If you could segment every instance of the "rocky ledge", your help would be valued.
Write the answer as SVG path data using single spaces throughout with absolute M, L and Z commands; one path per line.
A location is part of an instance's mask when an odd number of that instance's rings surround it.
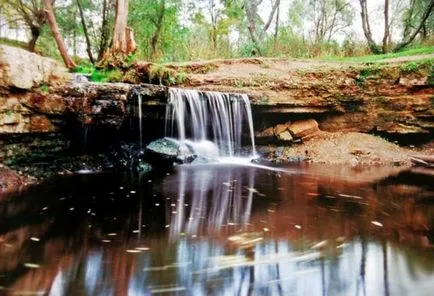
M 136 63 L 135 70 L 138 81 L 154 82 L 161 81 L 179 86 L 204 90 L 247 93 L 252 101 L 256 128 L 260 130 L 295 119 L 316 119 L 322 130 L 332 132 L 375 132 L 393 135 L 416 135 L 430 137 L 434 130 L 434 54 L 411 59 L 398 61 L 394 60 L 372 63 L 347 63 L 264 58 L 209 61 L 205 62 L 158 65 L 147 63 Z

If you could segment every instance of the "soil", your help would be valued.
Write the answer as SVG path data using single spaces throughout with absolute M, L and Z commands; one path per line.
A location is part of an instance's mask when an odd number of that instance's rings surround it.
M 353 166 L 379 166 L 383 165 L 406 166 L 411 166 L 411 157 L 417 154 L 429 154 L 431 150 L 426 150 L 405 148 L 389 142 L 379 137 L 367 134 L 351 132 L 347 133 L 331 133 L 321 131 L 314 137 L 302 143 L 278 149 L 275 147 L 262 147 L 261 151 L 267 154 L 267 158 L 277 162 L 281 162 L 295 160 L 305 160 L 313 163 L 336 164 L 343 164 Z

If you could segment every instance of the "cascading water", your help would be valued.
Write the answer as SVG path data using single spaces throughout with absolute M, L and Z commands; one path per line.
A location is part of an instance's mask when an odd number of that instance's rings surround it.
M 234 94 L 214 92 L 204 92 L 193 90 L 189 90 L 174 88 L 169 88 L 169 101 L 166 110 L 166 137 L 176 137 L 181 144 L 192 147 L 198 153 L 206 156 L 217 157 L 228 157 L 241 156 L 243 124 L 247 122 L 248 128 L 250 135 L 251 147 L 250 157 L 256 156 L 253 128 L 253 123 L 250 102 L 246 94 Z
M 142 122 L 142 97 L 140 93 L 137 93 L 138 110 L 139 120 L 139 138 L 140 144 L 139 142 L 141 149 L 143 144 L 143 140 L 142 127 L 143 129 Z

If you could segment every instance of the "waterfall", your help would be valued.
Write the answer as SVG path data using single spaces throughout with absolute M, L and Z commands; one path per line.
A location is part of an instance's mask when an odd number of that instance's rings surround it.
M 251 148 L 250 156 L 256 156 L 254 137 L 253 124 L 250 102 L 246 94 L 235 94 L 215 92 L 208 92 L 173 88 L 169 88 L 169 101 L 166 110 L 166 136 L 177 138 L 181 143 L 190 145 L 196 149 L 209 150 L 209 142 L 214 142 L 218 149 L 218 156 L 222 157 L 232 157 L 241 155 L 242 142 L 243 124 L 247 123 L 248 130 L 250 134 Z
M 138 106 L 139 124 L 139 142 L 141 149 L 143 144 L 143 140 L 142 127 L 143 129 L 142 122 L 142 97 L 140 93 L 138 93 L 137 96 Z

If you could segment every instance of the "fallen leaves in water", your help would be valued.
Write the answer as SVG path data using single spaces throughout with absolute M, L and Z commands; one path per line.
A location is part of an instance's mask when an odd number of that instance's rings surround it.
M 313 249 L 318 249 L 324 247 L 328 244 L 328 241 L 326 240 L 324 240 L 316 244 L 311 247 Z
M 240 248 L 248 248 L 253 246 L 257 243 L 263 240 L 263 237 L 258 233 L 242 233 L 244 234 L 236 235 L 232 236 L 228 238 L 228 240 L 235 244 Z
M 137 247 L 134 249 L 142 251 L 147 251 L 151 249 L 148 247 Z
M 41 267 L 41 265 L 33 263 L 24 263 L 24 266 L 28 268 L 36 269 Z
M 372 224 L 379 227 L 383 227 L 383 224 L 377 221 L 371 221 Z

